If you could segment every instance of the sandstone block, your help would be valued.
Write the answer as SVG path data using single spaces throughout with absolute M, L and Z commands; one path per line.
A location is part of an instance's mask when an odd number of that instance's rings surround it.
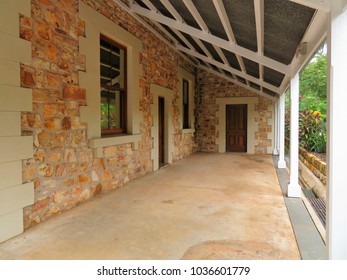
M 77 86 L 68 84 L 67 83 L 64 87 L 63 96 L 64 98 L 69 99 L 81 100 L 85 100 L 86 96 L 86 90 Z
M 50 130 L 60 130 L 62 125 L 61 126 L 61 122 L 59 118 L 50 118 L 46 119 L 44 124 L 47 129 Z
M 49 197 L 45 197 L 37 200 L 36 201 L 34 204 L 32 208 L 32 212 L 33 214 L 47 210 L 50 201 Z

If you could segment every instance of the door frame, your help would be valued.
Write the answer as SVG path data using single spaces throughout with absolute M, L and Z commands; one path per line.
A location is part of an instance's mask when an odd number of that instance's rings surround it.
M 158 160 L 159 168 L 164 165 L 166 164 L 165 157 L 166 137 L 165 130 L 166 132 L 165 125 L 165 98 L 159 95 L 158 100 L 158 116 L 157 114 L 158 120 Z
M 225 120 L 226 126 L 226 152 L 245 153 L 247 153 L 248 134 L 248 104 L 227 104 L 226 107 L 226 122 Z M 227 150 L 228 144 L 227 135 L 228 137 L 228 131 L 227 133 L 228 127 L 227 128 L 228 122 L 230 126 L 230 119 L 228 119 L 228 115 L 227 112 L 229 107 L 230 109 L 230 113 L 231 113 L 233 109 L 233 105 L 235 109 L 237 105 L 238 106 L 241 106 L 245 108 L 246 112 L 242 112 L 243 114 L 246 113 L 245 116 L 246 116 L 245 120 L 242 116 L 242 118 L 246 128 L 244 129 L 245 133 L 245 140 L 244 140 L 246 144 L 245 146 L 245 150 L 240 151 L 234 150 L 235 151 L 229 150 Z M 241 116 L 241 114 L 239 114 L 239 119 Z M 237 136 L 239 136 L 238 133 Z
M 151 136 L 153 143 L 151 151 L 151 156 L 153 171 L 159 170 L 159 143 L 158 139 L 159 135 L 159 120 L 158 115 L 159 101 L 159 97 L 164 97 L 164 125 L 165 129 L 164 142 L 164 163 L 171 164 L 173 160 L 173 156 L 174 146 L 173 137 L 172 110 L 172 101 L 174 94 L 173 90 L 168 89 L 154 84 L 150 84 L 150 90 L 152 95 L 151 114 L 152 119 Z
M 255 147 L 256 143 L 255 137 L 255 133 L 258 129 L 256 122 L 256 120 L 259 116 L 257 111 L 255 111 L 255 107 L 258 102 L 258 97 L 229 97 L 225 98 L 217 98 L 216 103 L 219 107 L 219 109 L 216 114 L 217 120 L 218 118 L 218 123 L 216 127 L 217 136 L 216 137 L 216 144 L 218 145 L 218 149 L 219 153 L 226 153 L 226 105 L 246 104 L 248 105 L 247 116 L 247 136 L 248 134 L 247 143 L 247 154 L 254 154 Z

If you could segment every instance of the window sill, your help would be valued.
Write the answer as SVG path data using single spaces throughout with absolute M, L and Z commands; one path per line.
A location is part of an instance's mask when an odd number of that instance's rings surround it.
M 193 128 L 188 128 L 186 129 L 182 129 L 182 133 L 194 133 L 195 131 L 195 129 Z
M 102 158 L 103 156 L 103 148 L 105 147 L 131 143 L 132 145 L 132 149 L 136 151 L 138 147 L 138 143 L 141 139 L 141 134 L 136 134 L 134 135 L 124 135 L 114 136 L 102 138 L 90 139 L 89 142 L 89 146 L 94 149 L 94 156 L 97 158 Z

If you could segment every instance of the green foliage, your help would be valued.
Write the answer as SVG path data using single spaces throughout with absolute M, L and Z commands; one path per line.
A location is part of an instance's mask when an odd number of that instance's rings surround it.
M 102 129 L 115 128 L 119 128 L 120 124 L 119 123 L 119 111 L 118 113 L 116 107 L 114 104 L 102 103 L 101 104 L 101 127 Z
M 300 112 L 299 121 L 299 133 L 300 145 L 304 148 L 309 151 L 314 151 L 320 153 L 326 153 L 326 117 L 317 111 L 308 110 L 304 110 Z
M 300 111 L 307 110 L 319 111 L 323 114 L 326 114 L 326 105 L 327 67 L 327 59 L 321 48 L 313 59 L 303 70 L 300 75 Z
M 326 96 L 327 62 L 326 56 L 321 48 L 309 64 L 304 68 L 300 74 L 300 99 L 299 108 L 300 112 L 299 117 L 299 137 L 300 145 L 307 150 L 322 153 L 326 153 L 326 122 L 327 100 Z M 290 137 L 290 89 L 286 93 L 286 115 L 285 119 L 286 129 L 286 137 Z

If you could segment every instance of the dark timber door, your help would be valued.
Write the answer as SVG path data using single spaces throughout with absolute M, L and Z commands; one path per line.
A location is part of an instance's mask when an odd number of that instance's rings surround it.
M 159 97 L 158 102 L 158 133 L 159 137 L 158 141 L 159 151 L 159 167 L 165 165 L 164 152 L 164 145 L 165 139 L 164 134 L 165 136 L 164 127 L 164 112 L 165 102 L 164 104 L 165 99 L 163 97 Z
M 247 152 L 247 106 L 248 105 L 244 104 L 236 105 L 227 105 L 226 108 L 226 152 Z

